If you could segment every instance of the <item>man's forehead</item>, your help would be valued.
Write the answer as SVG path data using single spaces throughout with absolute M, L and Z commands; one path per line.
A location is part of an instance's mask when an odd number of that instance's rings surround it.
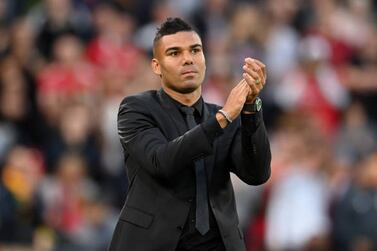
M 201 40 L 198 34 L 194 31 L 183 31 L 172 34 L 163 36 L 157 44 L 163 48 L 176 47 L 184 47 L 191 46 L 197 44 L 202 44 Z

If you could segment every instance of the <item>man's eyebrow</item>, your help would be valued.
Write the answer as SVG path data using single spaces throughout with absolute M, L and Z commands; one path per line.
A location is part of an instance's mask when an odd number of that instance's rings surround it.
M 194 48 L 198 47 L 202 48 L 202 45 L 200 44 L 193 44 L 195 45 L 191 45 L 190 48 Z
M 170 51 L 176 51 L 181 49 L 181 47 L 170 47 L 171 48 L 167 48 L 165 51 L 165 53 L 166 53 Z
M 168 53 L 170 51 L 178 51 L 182 49 L 182 47 L 174 46 L 176 47 L 170 47 L 165 50 L 165 53 Z M 194 44 L 189 46 L 190 50 L 191 49 L 199 47 L 202 48 L 202 44 L 197 43 L 199 44 Z

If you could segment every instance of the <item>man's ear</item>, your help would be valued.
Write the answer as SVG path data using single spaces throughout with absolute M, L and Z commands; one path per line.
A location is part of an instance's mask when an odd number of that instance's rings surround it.
M 161 71 L 159 61 L 155 58 L 153 58 L 151 62 L 151 66 L 154 73 L 157 75 L 161 76 Z

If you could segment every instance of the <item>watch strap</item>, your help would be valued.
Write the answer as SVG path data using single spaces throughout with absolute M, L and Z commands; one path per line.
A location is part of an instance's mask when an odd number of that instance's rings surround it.
M 253 112 L 258 112 L 261 110 L 262 102 L 262 101 L 258 96 L 254 101 L 253 103 L 245 103 L 242 109 L 242 111 L 250 112 L 255 113 Z

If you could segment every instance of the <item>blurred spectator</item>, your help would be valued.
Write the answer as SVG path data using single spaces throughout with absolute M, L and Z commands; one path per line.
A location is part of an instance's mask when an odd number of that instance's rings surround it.
M 2 65 L 1 74 L 1 115 L 9 121 L 21 121 L 27 114 L 26 107 L 27 109 L 26 88 L 26 84 L 16 62 L 12 58 L 8 58 L 8 60 L 4 60 Z M 21 129 L 20 132 L 24 132 Z
M 239 78 L 242 74 L 242 66 L 244 62 L 245 55 L 250 55 L 250 57 L 262 59 L 264 54 L 261 44 L 260 31 L 260 26 L 263 26 L 258 22 L 263 22 L 263 20 L 258 12 L 258 10 L 255 5 L 244 3 L 235 6 L 230 19 L 229 35 L 228 40 L 229 59 L 227 63 L 230 64 L 232 76 L 234 78 Z M 216 36 L 214 39 L 218 39 Z
M 76 100 L 94 104 L 97 95 L 101 87 L 96 68 L 85 59 L 83 52 L 83 45 L 77 37 L 69 35 L 64 35 L 55 42 L 54 47 L 55 60 L 44 68 L 37 76 L 38 86 L 38 105 L 50 128 L 56 127 L 63 107 Z
M 6 55 L 8 53 L 10 36 L 8 27 L 0 23 L 0 34 L 2 34 L 0 37 L 0 59 L 4 58 Z
M 38 48 L 44 57 L 50 60 L 53 55 L 53 46 L 56 39 L 65 34 L 74 34 L 84 41 L 86 41 L 90 39 L 92 33 L 91 22 L 91 16 L 85 5 L 79 4 L 79 2 L 71 0 L 44 0 L 34 8 L 30 13 L 29 19 L 35 26 L 38 32 L 37 43 Z
M 39 227 L 34 233 L 33 240 L 33 244 L 31 250 L 36 251 L 34 250 L 43 251 L 53 251 L 55 247 L 55 234 L 52 229 L 49 228 L 45 226 L 43 227 Z
M 320 129 L 330 137 L 338 127 L 340 113 L 349 102 L 348 93 L 341 83 L 336 72 L 328 62 L 330 50 L 326 41 L 320 37 L 316 36 L 309 36 L 301 41 L 298 51 L 300 59 L 300 63 L 295 70 L 288 71 L 282 83 L 277 86 L 275 94 L 276 102 L 284 111 L 299 111 L 314 118 Z
M 150 55 L 152 55 L 153 41 L 156 31 L 157 27 L 169 17 L 177 16 L 175 11 L 170 6 L 168 0 L 159 1 L 154 3 L 152 10 L 152 21 L 140 27 L 137 31 L 135 35 L 135 44 L 139 47 L 145 50 Z
M 120 7 L 116 5 L 108 3 L 103 3 L 98 5 L 94 13 L 94 18 L 97 35 L 90 43 L 87 51 L 89 59 L 95 64 L 105 69 L 114 69 L 122 72 L 127 77 L 131 76 L 135 68 L 141 55 L 137 48 L 132 43 L 132 38 L 134 26 L 134 20 L 132 20 L 131 16 L 126 15 Z
M 111 239 L 118 215 L 118 212 L 111 209 L 109 205 L 108 200 L 98 187 L 91 187 L 82 192 L 84 193 L 80 203 L 81 204 L 82 220 L 80 228 L 74 236 L 74 240 L 82 248 L 79 250 L 98 251 L 106 250 Z M 66 249 L 61 247 L 61 251 L 66 251 Z
M 231 83 L 237 81 L 232 81 L 233 76 L 231 67 L 228 66 L 229 48 L 228 44 L 229 40 L 224 37 L 217 40 L 218 41 L 208 48 L 208 52 L 204 51 L 208 55 L 206 59 L 209 62 L 207 68 L 207 79 L 204 83 L 202 92 L 207 101 L 211 103 L 224 104 L 227 96 L 232 87 Z
M 129 14 L 131 18 L 135 21 L 137 25 L 141 26 L 151 21 L 151 14 L 153 6 L 155 6 L 155 1 L 158 5 L 159 0 L 137 0 L 139 1 L 131 0 L 113 0 L 112 2 L 116 4 L 122 8 L 123 10 Z
M 221 40 L 227 35 L 229 28 L 228 21 L 229 13 L 231 13 L 231 2 L 228 0 L 205 0 L 199 9 L 195 12 L 193 14 L 190 19 L 192 20 L 193 25 L 197 28 L 200 35 L 203 40 L 203 44 L 205 45 L 205 49 L 212 47 L 212 44 L 216 43 L 217 40 Z
M 375 123 L 377 122 L 377 86 L 376 82 L 377 76 L 377 28 L 375 27 L 367 36 L 365 44 L 358 50 L 357 50 L 349 64 L 345 65 L 344 76 L 344 82 L 346 86 L 351 92 L 355 99 L 361 102 L 369 118 Z
M 44 66 L 44 61 L 38 52 L 35 47 L 35 36 L 34 31 L 25 18 L 19 17 L 21 18 L 16 19 L 12 25 L 10 31 L 10 36 L 9 53 L 8 57 L 13 63 L 9 66 L 15 68 L 23 81 L 25 90 L 24 96 L 27 114 L 25 114 L 29 121 L 28 128 L 32 130 L 28 132 L 33 135 L 33 142 L 28 142 L 40 147 L 40 145 L 44 136 L 44 120 L 39 111 L 37 104 L 37 90 L 35 76 L 40 69 Z
M 37 50 L 35 41 L 36 37 L 35 31 L 32 26 L 25 17 L 19 17 L 12 25 L 10 30 L 11 34 L 10 38 L 9 51 L 10 53 L 15 59 L 23 71 L 25 76 L 28 78 L 29 84 L 32 92 L 31 94 L 35 95 L 35 84 L 33 78 L 37 73 L 44 65 L 44 61 L 42 57 Z
M 332 62 L 336 64 L 343 63 L 348 60 L 350 54 L 354 48 L 361 48 L 364 44 L 371 27 L 372 11 L 371 0 L 350 0 L 342 1 L 342 3 L 338 3 L 334 0 L 326 1 L 321 1 L 314 1 L 315 13 L 317 14 L 318 30 L 330 43 L 333 50 Z
M 33 105 L 32 91 L 27 78 L 23 73 L 16 60 L 12 57 L 8 57 L 0 63 L 0 128 L 7 128 L 5 130 L 11 133 L 5 137 L 13 138 L 15 143 L 21 143 L 36 146 L 41 142 L 42 133 L 39 127 L 40 123 L 36 114 L 35 105 Z
M 123 91 L 128 92 L 127 88 L 130 86 L 133 90 L 133 83 L 139 86 L 138 88 L 142 89 L 149 88 L 145 86 L 155 85 L 152 83 L 139 81 L 146 75 L 148 75 L 145 71 L 146 56 L 144 51 L 137 47 L 133 42 L 134 38 L 135 21 L 130 15 L 126 14 L 120 6 L 115 4 L 105 2 L 98 5 L 94 12 L 94 17 L 96 32 L 96 36 L 88 45 L 86 53 L 90 61 L 100 69 L 101 80 L 104 84 L 104 92 L 108 91 L 106 85 L 118 86 L 119 85 L 123 86 Z
M 93 127 L 95 120 L 95 116 L 90 107 L 82 103 L 75 103 L 71 104 L 67 104 L 62 110 L 61 116 L 58 122 L 58 130 L 53 132 L 50 138 L 46 140 L 44 147 L 44 152 L 49 171 L 54 171 L 59 159 L 60 159 L 66 151 L 75 151 L 81 154 L 88 166 L 88 175 L 98 181 L 102 181 L 101 158 L 98 142 L 94 132 L 96 128 Z
M 341 3 L 336 0 L 320 0 L 316 1 L 312 1 L 312 11 L 314 18 L 312 18 L 311 23 L 307 28 L 306 33 L 313 33 L 318 35 L 322 37 L 327 41 L 329 48 L 330 53 L 328 58 L 329 62 L 335 66 L 341 66 L 348 61 L 352 54 L 352 45 L 348 43 L 344 40 L 342 36 L 337 36 L 339 28 L 339 26 L 344 26 L 344 24 L 338 22 L 337 17 L 344 17 L 347 12 L 347 8 L 344 8 L 343 3 Z M 346 19 L 343 21 L 347 23 Z
M 46 224 L 54 229 L 58 233 L 58 238 L 56 242 L 57 250 L 86 250 L 91 251 L 100 250 L 104 250 L 105 244 L 110 241 L 113 225 L 114 217 L 102 203 L 104 197 L 98 197 L 99 187 L 90 178 L 87 174 L 88 167 L 85 162 L 85 160 L 79 153 L 71 152 L 66 152 L 60 158 L 54 175 L 45 179 L 41 185 L 39 191 L 45 205 L 44 217 Z M 87 238 L 90 236 L 95 238 L 93 239 Z
M 180 16 L 184 18 L 188 18 L 189 17 L 199 9 L 205 1 L 195 0 L 188 1 L 182 0 L 168 0 L 170 8 L 176 11 L 177 12 L 177 16 Z
M 377 149 L 376 132 L 375 128 L 370 123 L 363 108 L 360 103 L 354 103 L 351 104 L 345 112 L 343 122 L 341 126 L 335 139 L 335 147 L 338 159 L 345 164 L 352 167 L 357 163 L 365 158 L 372 153 Z
M 0 25 L 4 24 L 9 25 L 17 15 L 19 12 L 21 8 L 21 4 L 19 0 L 0 0 Z
M 38 88 L 41 95 L 51 92 L 56 92 L 62 95 L 74 96 L 87 95 L 90 97 L 96 94 L 96 90 L 99 88 L 99 82 L 96 73 L 96 69 L 87 61 L 83 54 L 83 45 L 76 36 L 68 35 L 64 35 L 55 41 L 54 46 L 54 61 L 50 64 L 40 73 L 39 78 Z
M 87 167 L 84 161 L 80 155 L 73 153 L 66 153 L 60 158 L 53 176 L 50 177 L 46 177 L 40 187 L 40 191 L 39 191 L 45 205 L 44 217 L 48 226 L 52 227 L 59 232 L 66 233 L 74 232 L 80 224 L 81 215 L 80 214 L 80 197 L 82 194 L 83 188 L 89 188 L 86 182 L 90 182 L 86 175 Z
M 109 81 L 104 84 L 104 88 L 100 112 L 99 127 L 102 136 L 101 141 L 101 151 L 103 172 L 104 176 L 103 179 L 109 194 L 108 196 L 113 205 L 119 208 L 123 206 L 124 199 L 127 192 L 128 181 L 124 166 L 124 160 L 122 157 L 122 150 L 120 142 L 117 136 L 117 113 L 113 111 L 117 110 L 122 99 L 125 94 L 124 86 L 122 82 L 116 81 Z
M 290 161 L 285 163 L 285 170 L 280 177 L 275 178 L 273 182 L 269 199 L 267 206 L 266 227 L 266 243 L 269 250 L 303 250 L 306 248 L 314 248 L 313 245 L 318 245 L 322 246 L 318 250 L 324 250 L 328 244 L 326 240 L 329 232 L 330 226 L 328 211 L 329 195 L 327 191 L 327 177 L 330 166 L 328 149 L 323 146 L 327 145 L 318 130 L 317 131 L 315 125 L 304 121 L 300 127 L 286 128 L 286 135 L 280 135 L 286 139 L 280 142 L 286 145 L 279 146 L 290 148 Z
M 268 0 L 266 3 L 266 12 L 265 17 L 259 16 L 258 23 L 261 18 L 265 24 L 262 31 L 258 31 L 265 37 L 262 37 L 264 46 L 266 63 L 269 67 L 269 85 L 266 86 L 268 91 L 266 99 L 270 99 L 268 95 L 272 95 L 272 92 L 275 91 L 275 87 L 279 85 L 281 80 L 287 72 L 293 69 L 297 64 L 297 49 L 299 41 L 299 35 L 292 25 L 293 21 L 297 14 L 299 7 L 302 3 L 296 0 L 291 0 L 282 2 L 278 0 Z
M 259 204 L 261 200 L 263 189 L 259 188 L 251 187 L 243 182 L 235 175 L 231 174 L 232 183 L 234 187 L 234 191 L 236 195 L 236 203 L 238 215 L 239 216 L 240 226 L 243 231 L 247 231 L 248 225 L 249 227 L 250 222 L 253 222 L 253 217 L 256 212 L 259 208 Z
M 1 169 L 0 196 L 0 243 L 22 244 L 27 245 L 32 243 L 34 232 L 39 226 L 43 224 L 42 218 L 43 206 L 40 199 L 37 194 L 38 185 L 44 174 L 43 160 L 41 154 L 33 148 L 27 148 L 20 146 L 15 146 L 10 151 Z
M 377 153 L 375 153 L 366 158 L 359 167 L 355 169 L 356 172 L 355 179 L 351 181 L 346 191 L 338 201 L 335 206 L 334 219 L 334 236 L 335 240 L 334 245 L 335 250 L 354 251 L 364 250 L 368 251 L 377 250 L 377 163 Z

